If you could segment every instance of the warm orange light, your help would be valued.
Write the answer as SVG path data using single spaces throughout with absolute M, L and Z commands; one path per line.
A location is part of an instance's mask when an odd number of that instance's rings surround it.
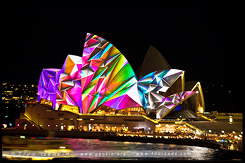
M 200 104 L 199 102 L 198 109 L 199 114 L 200 113 L 204 113 L 204 109 Z
M 74 129 L 74 125 L 69 125 L 67 128 L 68 131 L 72 131 L 70 130 Z
M 79 114 L 79 110 L 77 106 L 67 105 L 61 105 L 60 110 L 61 111 L 67 111 L 77 114 Z
M 52 106 L 52 102 L 48 100 L 44 99 L 41 99 L 40 104 L 48 104 L 46 105 Z

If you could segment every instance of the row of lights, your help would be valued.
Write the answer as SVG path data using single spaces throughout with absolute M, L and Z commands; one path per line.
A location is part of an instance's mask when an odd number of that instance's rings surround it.
M 52 125 L 49 124 L 46 126 L 50 127 Z M 21 124 L 17 124 L 18 128 L 20 125 Z M 41 123 L 40 127 L 44 126 L 42 125 Z M 36 125 L 32 124 L 33 127 Z M 57 123 L 55 126 L 58 127 Z M 23 125 L 26 126 L 27 126 L 27 124 Z M 63 125 L 64 128 L 66 125 Z M 80 127 L 82 127 L 81 124 Z M 115 128 L 117 128 L 116 125 Z M 151 129 L 150 127 L 149 130 Z M 107 125 L 106 127 L 108 127 Z M 11 125 L 12 127 L 12 124 Z
M 224 134 L 226 132 L 223 130 L 220 131 Z M 234 134 L 237 132 L 233 131 L 231 132 Z M 209 133 L 213 132 L 210 130 L 209 130 L 208 129 Z M 243 134 L 243 132 L 240 133 Z
M 34 127 L 36 125 L 33 124 L 30 126 Z M 52 125 L 49 124 L 46 126 L 50 127 Z M 19 127 L 20 125 L 18 122 L 17 126 Z M 41 123 L 40 127 L 44 126 L 42 125 Z M 26 126 L 27 126 L 27 124 L 23 125 Z M 57 123 L 56 126 L 57 127 L 58 127 Z M 66 126 L 64 125 L 63 125 L 64 127 Z M 12 124 L 11 125 L 12 127 Z
M 33 124 L 30 126 L 34 127 L 36 125 Z M 18 122 L 17 126 L 19 127 L 20 125 Z M 28 126 L 26 123 L 24 126 Z

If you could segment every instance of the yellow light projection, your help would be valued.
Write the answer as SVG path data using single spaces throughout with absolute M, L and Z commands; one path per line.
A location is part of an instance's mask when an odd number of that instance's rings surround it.
M 59 109 L 61 111 L 67 111 L 77 114 L 79 114 L 79 108 L 76 106 L 68 105 L 64 105 L 62 104 Z

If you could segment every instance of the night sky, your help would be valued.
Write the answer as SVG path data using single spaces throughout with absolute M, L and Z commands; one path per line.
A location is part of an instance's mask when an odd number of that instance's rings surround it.
M 3 82 L 10 82 L 38 84 L 39 76 L 43 68 L 61 68 L 66 58 L 67 54 L 82 55 L 82 50 L 85 37 L 87 32 L 100 36 L 114 44 L 122 53 L 127 59 L 135 71 L 142 63 L 145 55 L 149 46 L 152 45 L 162 53 L 169 63 L 172 68 L 185 70 L 186 74 L 186 81 L 193 80 L 208 83 L 223 84 L 231 89 L 238 90 L 238 85 L 233 83 L 238 81 L 240 77 L 241 62 L 243 59 L 242 51 L 238 50 L 241 45 L 240 34 L 241 36 L 241 10 L 238 9 L 239 4 L 217 3 L 213 4 L 211 0 L 195 3 L 191 2 L 183 4 L 142 4 L 127 5 L 123 4 L 112 5 L 92 4 L 62 4 L 54 5 L 32 4 L 17 4 L 13 5 L 6 16 L 9 24 L 7 45 L 10 45 L 7 54 L 1 61 L 2 73 L 1 77 Z

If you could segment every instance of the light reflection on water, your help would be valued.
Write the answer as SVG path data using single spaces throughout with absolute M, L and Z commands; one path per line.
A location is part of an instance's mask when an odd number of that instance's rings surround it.
M 145 151 L 176 151 L 180 151 L 191 152 L 191 155 L 178 157 L 155 157 L 157 156 L 151 157 L 129 157 L 131 158 L 123 157 L 105 157 L 107 158 L 96 157 L 90 158 L 80 157 L 80 159 L 94 159 L 92 160 L 101 159 L 114 159 L 112 160 L 121 159 L 131 159 L 135 160 L 154 159 L 159 160 L 157 159 L 170 160 L 215 160 L 215 154 L 219 151 L 214 149 L 205 147 L 181 145 L 170 144 L 154 143 L 128 142 L 126 140 L 125 142 L 115 141 L 102 141 L 98 139 L 68 139 L 68 144 L 70 144 L 73 151 L 118 151 L 128 153 L 126 152 Z

